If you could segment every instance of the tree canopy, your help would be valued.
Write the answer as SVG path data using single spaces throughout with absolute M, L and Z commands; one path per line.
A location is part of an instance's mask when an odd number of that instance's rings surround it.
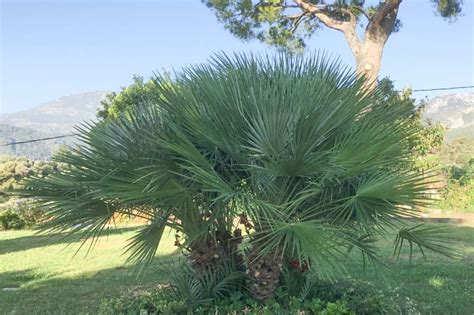
M 293 51 L 301 51 L 306 45 L 306 41 L 315 34 L 317 29 L 326 27 L 343 33 L 355 58 L 359 72 L 365 74 L 369 80 L 374 80 L 380 69 L 380 64 L 383 48 L 390 35 L 400 29 L 402 23 L 398 18 L 398 11 L 402 0 L 369 1 L 359 0 L 265 0 L 258 1 L 249 0 L 201 0 L 214 11 L 219 21 L 233 34 L 240 39 L 247 40 L 255 39 L 276 47 Z M 443 18 L 451 20 L 461 14 L 462 0 L 431 0 L 435 12 Z
M 153 80 L 145 81 L 143 77 L 135 75 L 133 78 L 133 83 L 126 87 L 122 87 L 121 92 L 112 92 L 107 95 L 105 100 L 101 101 L 102 108 L 98 111 L 97 116 L 102 119 L 115 119 L 135 106 L 151 101 L 158 96 L 155 89 Z

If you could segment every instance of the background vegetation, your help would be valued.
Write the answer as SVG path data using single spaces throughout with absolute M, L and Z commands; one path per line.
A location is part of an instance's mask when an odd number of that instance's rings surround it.
M 37 207 L 31 204 L 28 199 L 11 198 L 11 190 L 23 188 L 22 180 L 27 177 L 37 175 L 35 176 L 45 177 L 54 172 L 58 171 L 59 163 L 48 161 L 36 161 L 25 158 L 4 156 L 0 158 L 0 229 L 14 229 L 33 228 L 41 219 L 41 210 Z

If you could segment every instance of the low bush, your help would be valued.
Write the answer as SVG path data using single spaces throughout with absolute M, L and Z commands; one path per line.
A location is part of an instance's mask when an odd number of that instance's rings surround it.
M 444 169 L 444 174 L 447 179 L 447 183 L 443 193 L 443 195 L 439 205 L 442 209 L 466 212 L 474 211 L 474 159 L 470 159 L 465 165 L 459 166 L 449 166 Z
M 39 208 L 31 204 L 30 204 L 28 200 L 10 200 L 10 201 L 1 206 L 0 207 L 0 228 L 4 230 L 15 229 L 19 229 L 32 228 L 41 222 L 42 212 Z
M 104 315 L 121 314 L 223 314 L 246 314 L 250 315 L 271 314 L 327 314 L 335 315 L 356 314 L 346 307 L 344 301 L 340 300 L 333 302 L 324 302 L 319 299 L 302 300 L 292 296 L 284 305 L 275 300 L 268 301 L 265 303 L 260 303 L 249 298 L 244 300 L 238 295 L 214 304 L 206 304 L 195 306 L 188 305 L 183 301 L 170 301 L 163 298 L 163 294 L 157 293 L 138 296 L 125 296 L 118 298 L 112 298 L 103 300 L 100 310 L 100 314 Z
M 24 157 L 10 157 L 0 157 L 0 229 L 6 230 L 11 229 L 20 229 L 31 228 L 35 226 L 40 222 L 42 214 L 41 210 L 36 206 L 31 204 L 30 200 L 26 199 L 16 199 L 12 196 L 14 189 L 21 189 L 23 185 L 22 181 L 26 178 L 34 175 L 44 179 L 50 174 L 58 171 L 60 167 L 59 163 L 47 161 L 38 161 L 30 160 Z
M 232 276 L 232 270 L 227 266 L 215 272 L 204 272 L 198 276 L 184 263 L 166 269 L 172 274 L 172 280 L 170 284 L 127 291 L 119 297 L 114 297 L 103 300 L 100 309 L 100 314 L 279 314 L 413 314 L 417 312 L 415 306 L 409 299 L 403 298 L 393 290 L 388 289 L 384 291 L 378 289 L 370 283 L 349 279 L 333 281 L 319 279 L 315 276 L 301 276 L 299 271 L 289 268 L 285 268 L 279 286 L 273 298 L 263 301 L 258 301 L 252 298 L 247 286 L 249 282 Z
M 413 304 L 409 303 L 409 299 L 398 299 L 397 295 L 392 296 L 386 295 L 370 286 L 365 287 L 365 283 L 341 281 L 333 284 L 323 281 L 317 289 L 322 296 L 304 299 L 299 297 L 279 294 L 273 299 L 263 302 L 259 302 L 240 293 L 236 293 L 229 297 L 218 302 L 212 302 L 195 305 L 187 304 L 185 300 L 170 300 L 170 288 L 146 291 L 139 295 L 133 294 L 126 294 L 120 297 L 109 298 L 102 301 L 100 313 L 104 315 L 111 314 L 256 314 L 369 314 L 415 314 L 416 310 Z
M 442 198 L 439 203 L 439 207 L 444 210 L 450 211 L 469 212 L 474 212 L 474 184 L 464 185 L 454 182 L 456 183 L 451 183 L 446 187 L 444 192 Z
M 3 230 L 16 229 L 23 229 L 26 225 L 25 221 L 21 218 L 19 214 L 16 213 L 11 210 L 8 210 L 1 213 L 0 214 L 0 223 Z

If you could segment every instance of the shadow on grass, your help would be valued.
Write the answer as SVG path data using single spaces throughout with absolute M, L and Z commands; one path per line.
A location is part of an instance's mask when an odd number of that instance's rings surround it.
M 0 313 L 31 314 L 79 314 L 84 313 L 97 314 L 102 299 L 114 296 L 118 296 L 130 289 L 153 284 L 168 283 L 170 275 L 166 268 L 171 264 L 177 263 L 179 256 L 157 256 L 148 267 L 142 276 L 138 277 L 138 266 L 120 266 L 91 273 L 86 273 L 74 278 L 65 278 L 58 274 L 41 275 L 30 269 L 21 271 L 0 273 Z M 3 288 L 16 289 L 4 292 Z
M 9 289 L 18 289 L 22 283 L 25 283 L 33 280 L 38 277 L 31 268 L 26 270 L 0 273 L 0 290 Z
M 27 250 L 42 247 L 53 245 L 62 244 L 66 245 L 83 241 L 83 234 L 79 233 L 70 234 L 66 233 L 44 234 L 39 233 L 28 236 L 24 236 L 10 239 L 0 240 L 0 255 L 15 252 Z M 101 237 L 109 235 L 114 235 L 128 232 L 139 229 L 139 226 L 135 226 L 131 227 L 110 228 L 101 234 Z

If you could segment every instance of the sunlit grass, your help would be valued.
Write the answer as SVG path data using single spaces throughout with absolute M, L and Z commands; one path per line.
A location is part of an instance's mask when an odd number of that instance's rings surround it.
M 95 314 L 102 298 L 118 294 L 139 285 L 167 282 L 169 276 L 163 266 L 177 258 L 169 256 L 175 251 L 173 235 L 166 234 L 166 238 L 158 252 L 158 257 L 141 279 L 137 279 L 136 269 L 129 265 L 125 265 L 126 257 L 122 255 L 124 246 L 137 228 L 130 227 L 117 229 L 108 236 L 101 237 L 93 250 L 87 253 L 87 246 L 75 255 L 81 242 L 77 236 L 68 240 L 57 236 L 53 237 L 39 236 L 30 231 L 0 232 L 0 314 L 16 312 L 16 314 L 75 314 L 84 313 Z M 428 253 L 426 260 L 417 255 L 410 265 L 407 253 L 402 253 L 400 261 L 392 258 L 392 238 L 381 241 L 382 249 L 380 255 L 389 268 L 369 268 L 364 270 L 358 261 L 351 262 L 347 269 L 352 277 L 370 281 L 382 288 L 391 287 L 399 294 L 414 300 L 422 314 L 452 314 L 453 310 L 458 314 L 471 314 L 474 287 L 474 227 L 453 227 L 453 236 L 457 239 L 453 245 L 463 253 L 462 259 L 453 260 Z M 11 288 L 17 291 L 3 291 L 2 288 Z
M 443 278 L 438 276 L 435 276 L 429 279 L 429 284 L 433 287 L 438 288 L 442 287 L 444 283 L 444 279 Z
M 156 271 L 153 265 L 141 279 L 137 279 L 137 270 L 131 266 L 125 265 L 126 256 L 122 255 L 126 240 L 132 236 L 135 228 L 122 228 L 107 236 L 101 237 L 93 249 L 87 253 L 87 244 L 77 253 L 81 242 L 77 237 L 67 240 L 60 236 L 51 237 L 39 236 L 30 231 L 0 232 L 0 314 L 15 311 L 19 314 L 44 313 L 68 313 L 88 312 L 95 313 L 102 297 L 118 294 L 128 287 L 156 281 L 166 281 L 162 274 Z M 158 256 L 169 255 L 174 251 L 171 240 L 163 243 L 158 252 Z M 3 288 L 19 288 L 18 291 L 2 291 Z

